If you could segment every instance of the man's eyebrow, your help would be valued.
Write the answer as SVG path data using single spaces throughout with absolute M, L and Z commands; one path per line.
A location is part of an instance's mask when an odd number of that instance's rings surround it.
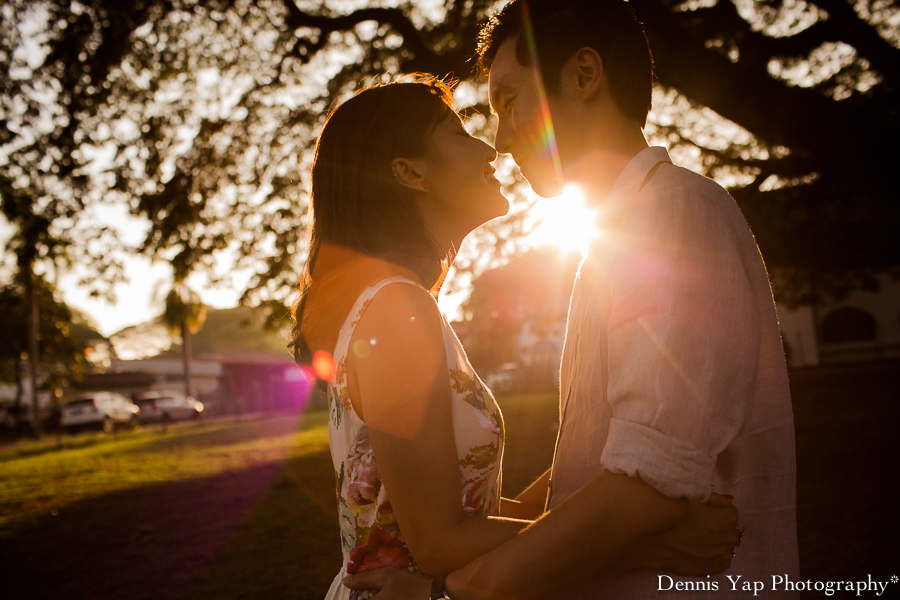
M 506 85 L 501 85 L 493 92 L 489 92 L 489 102 L 490 110 L 491 114 L 496 116 L 498 114 L 495 108 L 495 99 L 498 104 L 502 104 L 501 99 L 511 91 L 510 87 Z

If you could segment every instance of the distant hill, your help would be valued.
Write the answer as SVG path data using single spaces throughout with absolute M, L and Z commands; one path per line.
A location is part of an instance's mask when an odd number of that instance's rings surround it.
M 255 355 L 290 359 L 287 347 L 291 322 L 287 309 L 284 318 L 268 330 L 264 330 L 265 321 L 268 317 L 267 309 L 244 307 L 229 309 L 209 309 L 204 325 L 192 338 L 192 355 L 196 358 L 215 356 Z M 138 358 L 180 356 L 181 345 L 179 336 L 170 334 L 158 319 L 151 322 L 126 328 L 110 337 L 119 358 L 130 359 Z

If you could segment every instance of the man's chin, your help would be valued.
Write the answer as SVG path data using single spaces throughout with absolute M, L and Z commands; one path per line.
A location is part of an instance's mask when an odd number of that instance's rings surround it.
M 556 178 L 542 179 L 535 178 L 532 180 L 526 176 L 525 178 L 529 183 L 534 193 L 543 198 L 552 198 L 560 195 L 563 190 L 563 186 Z

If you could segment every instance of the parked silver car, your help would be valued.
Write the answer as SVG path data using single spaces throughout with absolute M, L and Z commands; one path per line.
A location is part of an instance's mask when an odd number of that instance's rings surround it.
M 164 422 L 197 418 L 202 417 L 204 408 L 202 403 L 180 392 L 174 391 L 150 391 L 136 395 L 134 401 L 140 409 L 140 421 L 144 423 L 151 422 Z
M 81 394 L 65 400 L 61 411 L 60 424 L 63 429 L 70 431 L 81 428 L 94 427 L 101 429 L 106 432 L 112 432 L 118 424 L 134 424 L 139 408 L 129 399 L 117 393 L 100 391 Z

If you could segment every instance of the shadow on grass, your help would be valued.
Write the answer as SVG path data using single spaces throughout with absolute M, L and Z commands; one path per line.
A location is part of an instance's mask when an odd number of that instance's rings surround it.
M 145 487 L 82 501 L 12 529 L 0 530 L 0 562 L 3 566 L 3 596 L 22 600 L 57 597 L 69 599 L 250 598 L 305 598 L 297 590 L 312 589 L 310 598 L 321 598 L 341 564 L 334 505 L 333 472 L 327 452 L 322 452 L 208 478 Z
M 13 449 L 0 454 L 0 462 L 8 460 L 38 456 L 54 452 L 91 447 L 103 442 L 103 438 L 95 435 L 72 439 L 64 437 L 59 441 L 53 440 L 48 440 Z
M 188 425 L 182 428 L 157 429 L 157 437 L 125 452 L 139 453 L 177 450 L 185 447 L 196 448 L 210 448 L 220 446 L 227 446 L 276 437 L 293 435 L 300 431 L 323 425 L 327 422 L 327 413 L 321 412 L 281 414 L 276 417 L 260 419 L 248 419 L 240 421 L 223 421 L 216 424 L 199 424 L 195 426 Z

